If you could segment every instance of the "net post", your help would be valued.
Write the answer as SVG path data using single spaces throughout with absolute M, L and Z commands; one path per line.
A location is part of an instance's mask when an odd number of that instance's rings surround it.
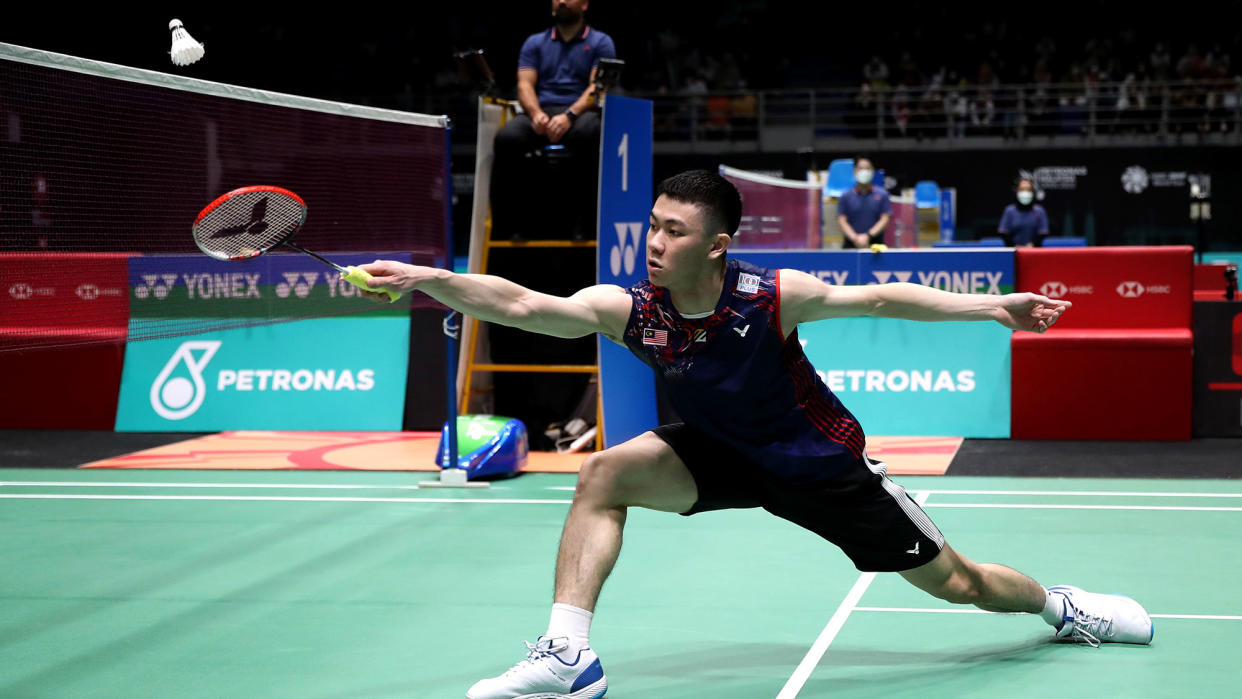
M 446 310 L 442 325 L 446 341 L 446 401 L 447 415 L 442 437 L 439 462 L 441 466 L 438 480 L 419 482 L 419 487 L 486 488 L 491 485 L 486 482 L 468 482 L 466 469 L 460 468 L 457 434 L 456 379 L 456 347 L 461 327 L 461 322 L 454 323 L 457 311 L 450 308 Z
M 458 360 L 457 343 L 465 318 L 463 314 L 460 323 L 454 324 L 454 319 L 458 312 L 447 307 L 443 322 L 446 346 L 446 419 L 440 458 L 441 467 L 438 480 L 421 482 L 418 487 L 489 488 L 490 482 L 469 482 L 466 470 L 460 468 L 457 426 L 457 410 L 456 377 Z M 444 267 L 450 271 L 454 269 L 453 223 L 452 219 L 451 124 L 445 130 L 444 193 L 446 245 Z

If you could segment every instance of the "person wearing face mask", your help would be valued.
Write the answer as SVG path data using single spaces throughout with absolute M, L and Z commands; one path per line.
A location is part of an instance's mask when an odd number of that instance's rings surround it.
M 1048 218 L 1043 207 L 1034 203 L 1035 195 L 1033 181 L 1023 178 L 1018 181 L 1016 192 L 1017 203 L 1008 205 L 1004 211 L 997 232 L 1004 239 L 1006 246 L 1017 247 L 1038 247 L 1049 233 Z
M 838 203 L 837 220 L 843 234 L 843 248 L 868 248 L 874 244 L 883 242 L 883 234 L 891 217 L 892 207 L 888 193 L 882 188 L 874 187 L 872 182 L 875 172 L 874 167 L 868 158 L 863 157 L 856 160 L 854 170 L 855 185 L 843 193 Z

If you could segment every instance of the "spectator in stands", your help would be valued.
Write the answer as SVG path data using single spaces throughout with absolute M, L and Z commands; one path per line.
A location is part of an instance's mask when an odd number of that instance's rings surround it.
M 1171 77 L 1172 63 L 1171 55 L 1164 43 L 1158 42 L 1153 49 L 1149 56 L 1149 66 L 1151 74 L 1154 80 L 1159 81 L 1167 80 Z
M 606 34 L 586 24 L 585 15 L 590 0 L 552 0 L 553 28 L 528 36 L 519 55 L 517 96 L 523 112 L 506 123 L 495 136 L 494 183 L 492 187 L 493 222 L 499 234 L 522 238 L 529 227 L 548 228 L 547 218 L 532 217 L 524 209 L 527 202 L 549 202 L 562 208 L 571 203 L 579 209 L 572 226 L 576 235 L 583 235 L 582 226 L 594 220 L 594 186 L 601 118 L 595 106 L 594 74 L 601 58 L 616 58 L 615 42 Z M 576 156 L 567 179 L 574 191 L 549 193 L 539 190 L 540 173 L 531 169 L 540 159 L 525 157 L 548 144 L 562 144 Z
M 1186 52 L 1179 60 L 1176 67 L 1176 72 L 1179 79 L 1184 80 L 1190 80 L 1198 78 L 1203 68 L 1203 60 L 1199 53 L 1195 44 L 1190 44 Z
M 1026 178 L 1020 178 L 1016 188 L 1016 203 L 1007 205 L 998 228 L 998 233 L 1009 247 L 1040 247 L 1044 238 L 1049 234 L 1048 217 L 1043 207 L 1034 203 L 1035 194 L 1033 181 Z
M 864 80 L 874 89 L 882 89 L 888 87 L 889 70 L 887 65 L 879 55 L 873 55 L 870 61 L 864 66 L 863 71 Z
M 855 160 L 854 174 L 855 185 L 843 193 L 838 203 L 837 221 L 843 232 L 843 248 L 868 248 L 874 244 L 882 242 L 884 231 L 891 217 L 892 207 L 888 193 L 882 188 L 873 187 L 875 169 L 869 158 L 861 157 Z
M 870 84 L 864 83 L 855 97 L 851 102 L 844 118 L 852 134 L 856 138 L 868 139 L 876 137 L 876 104 Z
M 969 132 L 973 135 L 993 135 L 996 110 L 990 89 L 980 87 L 975 98 L 969 105 L 969 113 L 970 125 Z

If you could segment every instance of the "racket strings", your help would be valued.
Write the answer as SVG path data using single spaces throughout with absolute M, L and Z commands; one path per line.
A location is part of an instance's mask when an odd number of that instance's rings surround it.
M 237 259 L 255 256 L 281 243 L 302 225 L 305 218 L 305 206 L 291 197 L 270 191 L 252 191 L 235 194 L 214 208 L 200 219 L 194 228 L 195 241 L 204 252 L 219 259 Z

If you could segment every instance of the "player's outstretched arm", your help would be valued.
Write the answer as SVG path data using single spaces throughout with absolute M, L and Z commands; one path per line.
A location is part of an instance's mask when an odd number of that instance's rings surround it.
M 1072 303 L 1062 300 L 1053 300 L 1037 294 L 1019 293 L 1003 295 L 969 294 L 953 293 L 911 283 L 895 283 L 859 286 L 832 286 L 808 274 L 794 270 L 782 269 L 781 274 L 781 315 L 784 333 L 791 332 L 797 323 L 833 318 L 866 315 L 924 321 L 955 321 L 994 320 L 1011 329 L 1042 332 L 1048 329 Z
M 454 273 L 446 270 L 391 261 L 379 260 L 359 267 L 373 276 L 369 283 L 372 288 L 404 292 L 417 290 L 468 316 L 555 337 L 572 338 L 599 332 L 611 338 L 619 338 L 624 331 L 631 305 L 630 297 L 619 286 L 601 285 L 586 288 L 567 298 L 537 292 L 497 276 Z M 388 296 L 364 291 L 365 295 L 385 302 Z

